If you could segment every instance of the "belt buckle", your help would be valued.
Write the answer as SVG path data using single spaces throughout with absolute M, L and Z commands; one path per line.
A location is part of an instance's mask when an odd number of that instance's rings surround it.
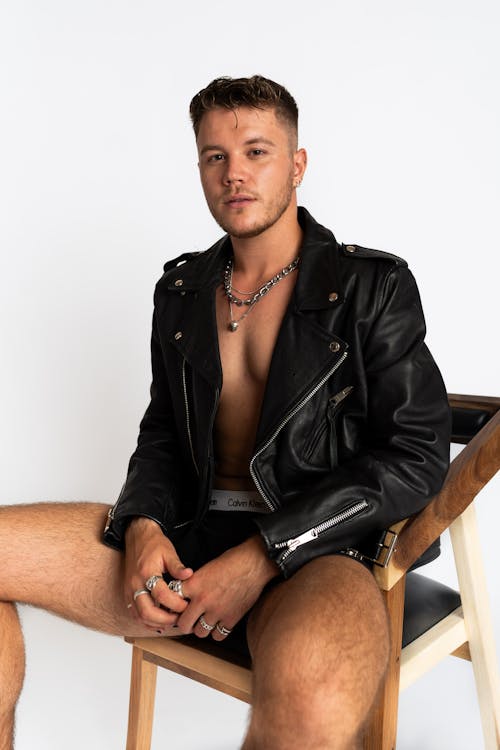
M 388 528 L 383 534 L 382 540 L 376 544 L 378 549 L 375 557 L 371 557 L 351 548 L 346 549 L 344 553 L 345 554 L 360 561 L 368 561 L 382 568 L 387 568 L 394 552 L 396 548 L 398 533 Z
M 396 544 L 399 534 L 391 529 L 387 529 L 384 533 L 382 540 L 377 544 L 378 550 L 376 555 L 374 558 L 366 557 L 365 559 L 382 568 L 387 568 L 394 552 L 396 548 Z

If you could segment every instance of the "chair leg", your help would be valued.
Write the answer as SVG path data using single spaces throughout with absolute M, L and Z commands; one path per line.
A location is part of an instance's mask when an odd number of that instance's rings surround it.
M 372 711 L 370 719 L 365 731 L 363 750 L 395 750 L 396 744 L 400 667 L 404 606 L 405 576 L 403 576 L 390 591 L 381 591 L 384 597 L 389 617 L 391 643 L 389 661 L 387 674 Z
M 151 744 L 155 697 L 157 670 L 157 666 L 147 661 L 143 657 L 144 652 L 139 647 L 133 646 L 130 695 L 128 729 L 126 750 L 150 750 Z
M 478 696 L 486 750 L 498 750 L 500 746 L 500 687 L 495 649 L 494 637 L 485 576 L 480 550 L 480 544 L 474 507 L 472 503 L 462 515 L 457 518 L 449 528 L 453 547 L 468 640 Z

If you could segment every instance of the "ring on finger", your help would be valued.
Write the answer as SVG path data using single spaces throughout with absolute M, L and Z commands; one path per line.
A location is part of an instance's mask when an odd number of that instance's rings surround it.
M 198 621 L 202 628 L 207 631 L 210 632 L 215 629 L 216 625 L 212 625 L 208 624 L 202 615 L 199 619 Z
M 232 630 L 225 627 L 219 622 L 215 625 L 217 632 L 225 637 L 231 634 Z
M 160 575 L 152 575 L 146 580 L 145 584 L 146 590 L 147 588 L 149 592 L 152 592 L 158 582 L 164 578 Z
M 150 592 L 146 589 L 139 589 L 134 592 L 133 596 L 134 602 L 140 596 L 146 594 L 146 595 L 150 595 Z
M 184 595 L 182 585 L 182 581 L 178 579 L 172 579 L 168 584 L 168 588 L 175 593 L 177 593 L 180 597 L 184 599 L 186 598 Z

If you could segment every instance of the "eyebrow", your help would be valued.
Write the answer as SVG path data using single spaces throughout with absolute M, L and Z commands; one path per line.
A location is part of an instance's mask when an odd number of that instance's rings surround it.
M 265 144 L 271 146 L 277 145 L 271 140 L 264 137 L 256 136 L 244 142 L 245 146 L 257 144 Z M 215 145 L 208 144 L 203 147 L 200 152 L 200 155 L 208 151 L 224 151 L 224 148 L 220 145 L 213 144 Z

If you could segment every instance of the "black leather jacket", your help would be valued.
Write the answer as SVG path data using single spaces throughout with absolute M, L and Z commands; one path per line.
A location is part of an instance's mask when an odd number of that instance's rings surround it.
M 450 417 L 445 389 L 439 372 L 424 342 L 425 326 L 418 291 L 405 261 L 395 256 L 357 246 L 338 244 L 331 232 L 314 221 L 305 209 L 298 209 L 304 235 L 297 282 L 278 336 L 271 365 L 249 472 L 272 513 L 258 515 L 255 521 L 270 554 L 286 578 L 313 557 L 351 548 L 365 551 L 384 528 L 422 508 L 442 486 L 449 460 Z M 151 402 L 141 423 L 137 449 L 131 457 L 127 479 L 105 531 L 105 543 L 121 548 L 127 523 L 135 516 L 147 516 L 159 523 L 165 534 L 172 535 L 185 525 L 199 523 L 208 509 L 214 469 L 212 430 L 222 385 L 215 312 L 215 295 L 231 245 L 226 236 L 204 253 L 184 255 L 165 265 L 165 273 L 156 287 L 152 340 L 152 370 Z

